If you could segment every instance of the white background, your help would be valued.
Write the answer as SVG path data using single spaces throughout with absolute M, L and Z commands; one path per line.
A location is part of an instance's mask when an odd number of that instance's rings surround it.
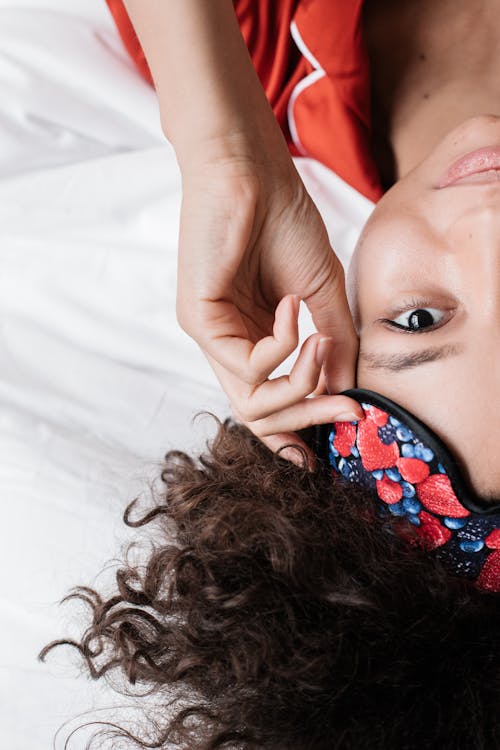
M 120 520 L 126 504 L 158 476 L 163 454 L 171 447 L 195 450 L 209 433 L 208 422 L 190 423 L 194 414 L 205 408 L 224 417 L 229 407 L 201 353 L 176 325 L 174 308 L 180 181 L 175 157 L 160 129 L 155 93 L 138 75 L 125 52 L 103 0 L 0 0 L 0 506 L 0 747 L 10 750 L 48 750 L 62 722 L 71 721 L 58 736 L 54 746 L 61 749 L 70 729 L 93 718 L 111 718 L 110 705 L 131 703 L 80 673 L 79 660 L 69 649 L 61 649 L 41 665 L 35 658 L 41 647 L 53 638 L 80 634 L 83 612 L 76 606 L 56 604 L 73 585 L 108 582 L 123 542 L 131 536 Z M 372 206 L 324 167 L 304 158 L 296 164 L 324 217 L 337 250 L 346 264 L 360 228 Z M 84 748 L 84 733 L 72 739 L 69 748 Z M 303 336 L 311 330 L 307 315 L 303 316 Z

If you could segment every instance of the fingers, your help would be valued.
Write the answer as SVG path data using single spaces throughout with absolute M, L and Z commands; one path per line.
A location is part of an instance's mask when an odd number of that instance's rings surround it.
M 298 319 L 297 298 L 289 294 L 278 306 L 272 337 L 263 340 L 255 346 L 256 351 L 262 343 L 257 368 L 261 373 L 262 381 L 254 385 L 241 380 L 206 353 L 208 358 L 231 402 L 235 416 L 249 427 L 255 434 L 264 437 L 279 433 L 292 432 L 301 428 L 330 421 L 352 421 L 363 417 L 363 412 L 358 402 L 345 396 L 324 396 L 313 399 L 306 398 L 312 394 L 324 393 L 324 377 L 321 370 L 328 358 L 337 356 L 337 345 L 335 341 L 318 333 L 312 335 L 305 341 L 289 374 L 269 380 L 267 376 L 282 362 L 277 360 L 278 355 L 284 358 L 289 355 L 289 349 L 298 337 Z M 279 342 L 286 342 L 286 347 L 280 347 Z
M 329 258 L 329 262 L 322 274 L 318 274 L 318 282 L 314 291 L 304 300 L 308 306 L 317 329 L 324 336 L 331 336 L 335 342 L 335 351 L 330 351 L 325 362 L 325 373 L 327 386 L 329 393 L 336 393 L 355 386 L 355 373 L 358 348 L 358 341 L 347 300 L 343 268 L 332 250 Z
M 323 337 L 319 334 L 313 334 L 304 343 L 290 373 L 286 375 L 266 381 L 255 387 L 248 390 L 245 397 L 241 396 L 237 403 L 238 412 L 245 421 L 252 421 L 266 417 L 271 414 L 294 404 L 314 392 L 318 385 L 322 366 L 333 344 L 332 339 Z
M 310 447 L 295 433 L 282 433 L 261 438 L 261 442 L 267 446 L 273 453 L 278 453 L 284 459 L 300 467 L 304 467 L 304 455 L 307 468 L 312 472 L 316 467 L 316 457 Z M 304 453 L 297 449 L 297 446 L 301 447 Z
M 208 357 L 216 374 L 231 401 L 235 418 L 241 422 L 273 452 L 280 452 L 280 456 L 301 467 L 304 465 L 304 455 L 295 446 L 299 445 L 305 453 L 307 469 L 314 470 L 316 463 L 315 453 L 294 431 L 303 428 L 336 421 L 354 421 L 363 417 L 362 409 L 357 402 L 344 396 L 335 396 L 323 395 L 311 398 L 305 398 L 284 409 L 274 411 L 263 418 L 252 420 L 244 419 L 236 405 L 243 386 L 234 376 Z M 316 389 L 323 390 L 323 385 L 320 379 Z M 309 389 L 305 386 L 304 391 Z
M 209 338 L 203 341 L 202 346 L 206 354 L 241 381 L 249 385 L 256 385 L 263 382 L 279 364 L 292 354 L 298 344 L 298 318 L 300 299 L 297 295 L 287 295 L 279 303 L 276 309 L 272 335 L 264 337 L 255 343 L 250 340 L 247 329 L 239 312 L 231 302 L 205 302 L 204 326 L 212 332 Z
M 326 395 L 313 398 L 307 398 L 292 406 L 277 412 L 265 418 L 253 421 L 248 425 L 254 434 L 262 438 L 278 433 L 284 433 L 307 428 L 316 425 L 342 421 L 358 421 L 361 417 L 358 410 L 354 412 L 351 405 L 353 401 L 345 396 L 330 396 Z
M 323 365 L 321 372 L 319 380 L 317 385 L 315 389 L 310 395 L 315 396 L 323 395 L 328 393 L 326 382 L 325 369 Z
M 268 376 L 294 349 L 298 339 L 298 307 L 301 301 L 293 295 L 287 295 L 277 307 L 272 336 L 267 337 L 254 346 L 253 375 L 262 378 L 261 382 L 251 383 L 238 377 L 205 352 L 224 389 L 229 396 L 235 417 L 244 424 L 268 447 L 294 463 L 303 466 L 304 456 L 295 446 L 299 445 L 305 451 L 307 467 L 314 468 L 315 454 L 295 432 L 315 425 L 340 421 L 355 421 L 363 417 L 363 412 L 357 401 L 341 395 L 326 395 L 324 366 L 329 357 L 337 357 L 338 345 L 334 339 L 315 333 L 304 342 L 289 374 L 269 380 Z
M 275 312 L 275 321 L 273 327 L 273 335 L 263 338 L 254 345 L 250 353 L 248 363 L 248 370 L 243 379 L 248 383 L 257 383 L 268 377 L 297 347 L 299 335 L 298 328 L 298 320 L 300 305 L 300 297 L 296 295 L 288 295 L 279 302 Z

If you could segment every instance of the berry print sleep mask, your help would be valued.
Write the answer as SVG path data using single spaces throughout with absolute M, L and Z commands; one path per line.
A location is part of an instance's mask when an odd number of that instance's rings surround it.
M 423 547 L 434 551 L 451 574 L 465 577 L 475 582 L 481 590 L 500 593 L 500 505 L 484 504 L 469 488 L 456 461 L 442 440 L 417 418 L 392 401 L 376 393 L 362 389 L 352 389 L 344 393 L 361 403 L 365 417 L 358 422 L 342 422 L 321 426 L 317 435 L 319 454 L 329 461 L 333 472 L 346 480 L 366 487 L 378 500 L 378 511 L 382 517 L 390 514 L 404 518 L 413 525 Z

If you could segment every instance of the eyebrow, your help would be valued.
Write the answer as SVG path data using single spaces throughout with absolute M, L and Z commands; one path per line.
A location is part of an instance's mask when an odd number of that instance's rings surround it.
M 447 344 L 443 346 L 427 348 L 416 352 L 405 354 L 400 353 L 387 355 L 361 351 L 359 356 L 360 360 L 366 363 L 369 369 L 383 369 L 394 372 L 397 372 L 414 368 L 426 363 L 437 361 L 461 354 L 464 348 L 462 345 L 454 344 Z

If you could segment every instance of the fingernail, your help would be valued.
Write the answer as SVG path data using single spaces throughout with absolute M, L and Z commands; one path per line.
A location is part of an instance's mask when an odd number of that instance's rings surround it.
M 303 467 L 303 456 L 301 452 L 295 449 L 291 448 L 286 448 L 278 452 L 281 457 L 297 466 Z
M 322 337 L 318 343 L 315 356 L 318 367 L 322 367 L 329 352 L 333 339 L 332 337 Z
M 359 421 L 362 417 L 352 412 L 346 412 L 335 416 L 334 419 L 335 422 L 350 422 Z

